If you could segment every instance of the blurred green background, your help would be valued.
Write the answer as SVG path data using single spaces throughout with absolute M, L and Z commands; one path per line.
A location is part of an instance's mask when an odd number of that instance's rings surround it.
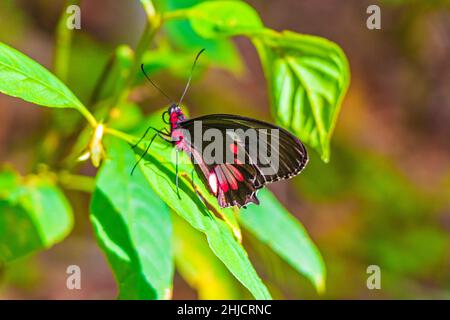
M 450 34 L 450 5 L 445 1 L 388 1 L 334 0 L 312 1 L 286 0 L 270 1 L 252 0 L 248 2 L 257 10 L 268 27 L 322 36 L 339 44 L 349 59 L 352 78 L 333 137 L 330 163 L 325 165 L 311 148 L 311 161 L 303 174 L 290 181 L 276 184 L 271 189 L 285 206 L 302 222 L 321 251 L 327 268 L 327 292 L 319 297 L 313 287 L 282 260 L 260 245 L 248 234 L 244 234 L 244 243 L 256 268 L 276 298 L 298 299 L 317 298 L 401 298 L 450 299 Z M 112 274 L 95 242 L 88 218 L 89 197 L 81 192 L 68 191 L 75 215 L 75 228 L 66 240 L 47 251 L 23 259 L 0 271 L 0 298 L 113 299 L 117 294 Z M 235 38 L 236 51 L 229 42 L 193 43 L 192 35 L 169 28 L 165 31 L 178 46 L 206 46 L 217 67 L 209 69 L 193 84 L 186 100 L 192 116 L 210 113 L 234 113 L 272 121 L 264 76 L 255 50 L 247 39 Z M 138 1 L 82 0 L 82 29 L 74 33 L 68 85 L 83 101 L 87 101 L 95 83 L 114 48 L 123 43 L 134 46 L 141 33 L 145 18 Z M 60 125 L 59 132 L 69 136 L 78 116 L 68 117 L 62 112 L 60 122 L 48 116 L 59 111 L 35 107 L 17 99 L 0 94 L 0 163 L 10 163 L 23 174 L 35 171 L 39 163 L 50 158 L 47 152 L 59 137 L 48 129 Z M 51 68 L 55 38 L 55 31 L 64 1 L 24 0 L 2 0 L 0 4 L 0 41 L 10 44 L 47 67 Z M 180 96 L 185 80 L 185 69 L 191 67 L 192 55 L 179 55 L 176 66 L 155 75 L 156 82 L 171 96 Z M 147 114 L 166 106 L 164 98 L 151 87 L 145 86 L 133 93 Z M 80 265 L 82 272 L 82 290 L 66 290 L 66 267 L 71 264 Z M 382 30 L 366 29 L 366 7 L 375 3 L 381 6 Z M 197 294 L 177 273 L 174 285 L 174 299 L 197 299 Z M 374 264 L 381 267 L 381 290 L 367 290 L 367 266 Z M 82 171 L 93 176 L 96 170 L 86 163 Z M 194 1 L 167 1 L 163 5 L 188 4 Z M 226 290 L 220 286 L 214 290 Z

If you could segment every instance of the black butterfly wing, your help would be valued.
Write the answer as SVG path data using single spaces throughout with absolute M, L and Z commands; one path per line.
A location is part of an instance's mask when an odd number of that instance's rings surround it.
M 191 140 L 188 144 L 193 151 L 191 155 L 197 172 L 212 193 L 216 196 L 221 207 L 226 207 L 236 205 L 240 207 L 252 202 L 258 204 L 259 202 L 256 196 L 256 191 L 269 183 L 295 176 L 304 168 L 308 160 L 307 150 L 299 139 L 286 130 L 266 122 L 245 117 L 225 114 L 214 114 L 187 120 L 179 124 L 180 128 L 187 130 Z M 201 121 L 202 127 L 201 135 L 208 129 L 218 129 L 225 136 L 228 130 L 266 129 L 257 131 L 261 134 L 256 137 L 249 137 L 244 141 L 234 141 L 233 145 L 227 145 L 225 139 L 223 148 L 232 148 L 237 155 L 244 155 L 245 161 L 234 160 L 219 164 L 207 165 L 203 159 L 201 147 L 196 146 L 192 141 L 196 141 L 194 126 L 195 121 Z M 258 143 L 257 139 L 266 139 L 270 156 L 275 152 L 274 156 L 278 157 L 278 168 L 270 168 L 270 161 L 263 156 L 255 157 L 249 147 Z M 278 146 L 277 151 L 270 148 L 275 134 L 271 129 L 276 129 Z M 268 167 L 272 170 L 263 170 Z
M 253 166 L 249 165 L 222 164 L 214 165 L 210 165 L 206 164 L 196 151 L 192 151 L 192 156 L 196 158 L 194 165 L 196 172 L 211 193 L 216 196 L 219 204 L 223 208 L 233 206 L 235 205 L 239 207 L 244 206 L 251 202 L 254 203 L 259 204 L 256 194 L 257 188 L 254 183 L 257 174 Z

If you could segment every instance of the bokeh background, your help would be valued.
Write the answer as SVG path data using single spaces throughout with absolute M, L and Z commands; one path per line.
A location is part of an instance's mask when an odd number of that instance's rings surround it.
M 283 0 L 252 0 L 247 2 L 257 9 L 266 25 L 277 30 L 286 29 L 325 37 L 340 44 L 349 59 L 352 76 L 350 88 L 344 101 L 333 139 L 330 164 L 324 164 L 314 151 L 304 173 L 292 180 L 274 185 L 272 189 L 281 201 L 305 226 L 322 253 L 328 272 L 326 293 L 319 297 L 311 285 L 279 258 L 244 234 L 244 242 L 256 267 L 276 298 L 299 299 L 322 298 L 390 299 L 423 298 L 450 299 L 450 6 L 447 1 Z M 47 299 L 115 299 L 117 292 L 111 271 L 96 244 L 88 218 L 89 197 L 84 193 L 67 191 L 76 215 L 75 228 L 67 239 L 49 250 L 23 259 L 0 271 L 0 299 L 42 298 Z M 75 32 L 68 85 L 85 101 L 113 49 L 122 42 L 134 46 L 144 26 L 144 15 L 138 1 L 82 0 L 82 30 Z M 191 116 L 212 113 L 233 113 L 271 120 L 266 84 L 256 51 L 247 39 L 236 38 L 235 42 L 242 58 L 242 69 L 239 75 L 220 68 L 208 69 L 193 85 L 186 100 Z M 35 171 L 47 157 L 48 148 L 58 137 L 49 133 L 54 125 L 48 114 L 55 112 L 0 94 L 0 163 L 9 163 L 24 174 Z M 17 48 L 50 69 L 52 63 L 56 26 L 64 1 L 2 0 L 0 4 L 0 40 Z M 161 108 L 167 102 L 152 88 L 147 86 L 135 92 L 145 114 Z M 167 71 L 156 75 L 157 82 L 172 96 L 179 96 L 185 80 Z M 82 290 L 67 290 L 66 285 L 66 267 L 71 264 L 80 265 L 82 272 Z M 366 9 L 371 3 L 381 6 L 382 30 L 366 29 Z M 176 274 L 174 289 L 174 299 L 194 299 L 198 294 Z M 367 267 L 373 264 L 381 266 L 381 290 L 367 290 Z M 70 125 L 63 121 L 62 131 L 70 136 Z M 87 164 L 83 171 L 94 176 L 95 170 Z

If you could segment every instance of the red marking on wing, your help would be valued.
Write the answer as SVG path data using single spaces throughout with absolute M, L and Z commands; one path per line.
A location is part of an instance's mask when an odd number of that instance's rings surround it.
M 235 156 L 232 163 L 240 165 L 244 164 L 238 159 L 239 146 L 235 143 L 231 143 L 230 145 L 230 149 L 231 151 Z M 242 181 L 241 179 L 240 181 Z
M 240 172 L 237 168 L 231 165 L 230 164 L 229 168 L 232 173 L 237 180 L 239 181 L 243 181 L 244 179 L 243 175 Z
M 231 143 L 230 145 L 230 149 L 233 154 L 237 155 L 238 153 L 238 145 L 234 143 Z
M 220 189 L 224 192 L 227 192 L 231 187 L 231 190 L 237 190 L 239 187 L 238 181 L 243 181 L 244 179 L 243 175 L 232 165 L 228 164 L 224 164 L 219 166 L 219 165 L 214 168 L 215 176 L 218 181 Z
M 230 165 L 224 164 L 221 168 L 225 176 L 228 183 L 232 190 L 237 190 L 238 188 L 238 184 L 235 178 L 232 173 L 229 169 Z
M 220 189 L 224 192 L 227 192 L 229 188 L 226 177 L 220 167 L 221 166 L 216 166 L 214 170 L 215 170 L 216 176 L 218 180 Z

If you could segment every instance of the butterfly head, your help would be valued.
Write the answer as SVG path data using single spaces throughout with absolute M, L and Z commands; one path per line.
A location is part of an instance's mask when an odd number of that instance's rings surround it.
M 181 110 L 181 109 L 177 104 L 173 103 L 169 106 L 168 111 L 169 115 L 174 114 L 172 113 L 180 112 Z
M 180 122 L 184 121 L 185 119 L 185 117 L 180 107 L 176 104 L 172 104 L 168 109 L 167 111 L 169 115 L 169 121 L 172 128 L 176 128 Z

